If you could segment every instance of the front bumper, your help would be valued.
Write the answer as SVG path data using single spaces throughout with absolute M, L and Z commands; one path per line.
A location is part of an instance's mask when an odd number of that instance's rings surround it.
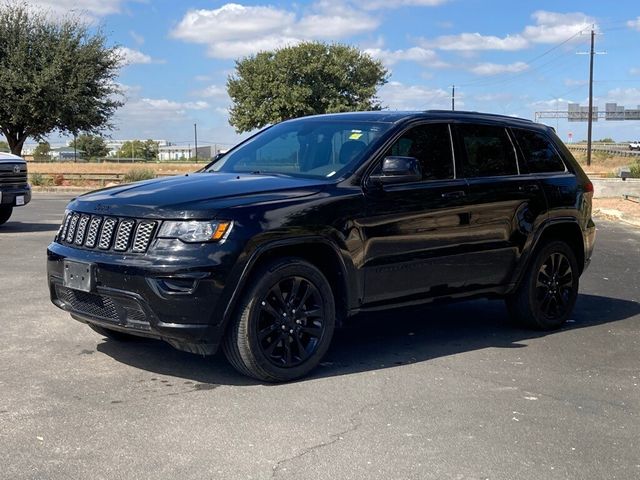
M 28 185 L 24 186 L 16 187 L 0 187 L 0 206 L 10 206 L 14 207 L 27 205 L 31 200 L 32 194 L 31 187 Z M 22 197 L 23 203 L 16 202 L 19 197 Z
M 167 264 L 147 256 L 121 255 L 72 248 L 54 242 L 47 249 L 47 269 L 51 301 L 60 308 L 70 313 L 76 320 L 135 335 L 160 339 L 181 350 L 202 354 L 214 354 L 224 331 L 218 301 L 223 289 L 223 273 L 214 265 L 202 265 L 198 262 L 174 264 Z M 94 285 L 90 293 L 66 287 L 63 283 L 65 259 L 93 265 Z

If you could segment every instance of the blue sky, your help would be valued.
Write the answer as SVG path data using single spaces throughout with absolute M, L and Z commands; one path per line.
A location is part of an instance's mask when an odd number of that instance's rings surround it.
M 200 143 L 234 143 L 240 138 L 228 124 L 226 110 L 230 103 L 224 86 L 228 75 L 233 72 L 235 58 L 304 40 L 338 41 L 360 47 L 385 63 L 390 72 L 389 83 L 379 91 L 380 100 L 391 109 L 450 108 L 450 86 L 456 84 L 456 107 L 533 118 L 536 111 L 566 109 L 567 102 L 587 103 L 588 56 L 575 53 L 587 50 L 591 25 L 597 26 L 596 50 L 608 52 L 595 58 L 595 104 L 604 109 L 605 102 L 616 102 L 635 109 L 640 103 L 640 4 L 636 1 L 613 1 L 367 0 L 274 1 L 231 3 L 207 0 L 45 0 L 34 2 L 52 10 L 52 15 L 72 8 L 80 11 L 90 21 L 102 27 L 112 43 L 120 45 L 129 62 L 119 77 L 126 94 L 126 104 L 115 117 L 117 129 L 111 133 L 113 139 L 138 138 L 164 139 L 185 144 L 193 140 L 193 124 L 198 123 Z M 620 141 L 640 137 L 640 122 L 600 122 L 594 126 L 594 139 L 610 136 Z M 544 122 L 556 127 L 563 140 L 572 132 L 575 141 L 586 137 L 586 124 L 549 119 Z

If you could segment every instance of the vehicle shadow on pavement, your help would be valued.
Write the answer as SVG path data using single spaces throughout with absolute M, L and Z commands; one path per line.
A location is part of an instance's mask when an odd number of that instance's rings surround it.
M 351 319 L 344 327 L 336 331 L 331 348 L 317 369 L 301 381 L 395 367 L 484 348 L 526 348 L 526 344 L 519 342 L 558 333 L 527 330 L 513 326 L 508 319 L 503 301 L 476 300 L 446 305 L 437 305 L 397 309 L 386 312 L 361 314 Z M 123 363 L 152 372 L 188 379 L 213 388 L 218 385 L 255 385 L 259 383 L 236 373 L 220 352 L 215 357 L 202 357 L 177 351 L 160 341 L 140 339 L 127 342 L 106 341 L 98 346 L 99 351 Z M 595 295 L 581 294 L 570 320 L 560 332 L 615 322 L 640 314 L 640 303 Z
M 60 222 L 52 223 L 42 223 L 22 222 L 10 221 L 0 227 L 0 234 L 5 233 L 26 233 L 49 232 L 53 232 L 58 230 L 60 226 Z

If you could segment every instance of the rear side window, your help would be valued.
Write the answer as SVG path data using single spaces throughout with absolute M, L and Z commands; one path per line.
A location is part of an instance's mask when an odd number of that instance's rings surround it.
M 531 131 L 519 129 L 513 129 L 514 134 L 517 141 L 527 162 L 528 168 L 531 173 L 561 172 L 565 171 L 565 165 L 556 150 L 550 142 L 544 135 Z
M 513 145 L 504 127 L 481 125 L 458 125 L 457 130 L 465 152 L 463 156 L 463 175 L 469 178 L 473 177 L 515 175 L 518 173 L 517 161 Z
M 424 124 L 412 128 L 406 132 L 390 148 L 384 156 L 407 156 L 416 158 L 420 163 L 423 174 L 423 180 L 435 180 L 452 179 L 454 175 L 453 160 L 449 129 L 447 124 Z

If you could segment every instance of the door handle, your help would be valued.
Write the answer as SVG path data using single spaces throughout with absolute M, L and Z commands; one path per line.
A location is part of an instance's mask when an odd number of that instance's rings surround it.
M 521 185 L 519 186 L 519 190 L 525 192 L 535 192 L 539 191 L 540 187 L 536 184 L 528 184 L 526 185 Z
M 465 196 L 465 192 L 461 190 L 462 191 L 454 191 L 450 192 L 442 193 L 442 198 L 449 199 L 461 198 Z

